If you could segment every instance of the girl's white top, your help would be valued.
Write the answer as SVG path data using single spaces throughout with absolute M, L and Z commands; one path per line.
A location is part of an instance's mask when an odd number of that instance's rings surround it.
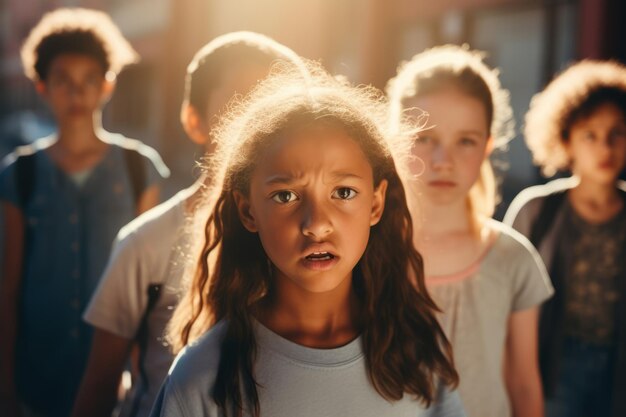
M 429 292 L 442 311 L 439 320 L 453 348 L 455 364 L 460 377 L 459 393 L 469 417 L 507 417 L 512 414 L 503 377 L 503 363 L 509 317 L 513 313 L 537 306 L 550 297 L 553 290 L 544 265 L 536 250 L 525 237 L 502 223 L 492 220 L 486 225 L 498 233 L 497 238 L 479 260 L 464 271 L 448 276 L 427 277 L 426 282 Z
M 398 416 L 429 417 L 461 417 L 465 415 L 457 393 L 440 388 L 438 401 L 428 409 L 407 394 L 401 401 L 389 402 L 380 396 L 369 381 L 360 337 L 342 347 L 331 349 L 317 349 L 301 346 L 279 336 L 255 321 L 255 333 L 258 349 L 255 371 L 258 387 L 261 416 L 281 417 L 286 416 L 311 417 L 315 416 L 360 417 Z M 226 329 L 226 322 L 219 322 L 193 344 L 185 349 L 176 360 L 153 408 L 151 416 L 222 416 L 211 397 L 220 358 L 220 344 Z

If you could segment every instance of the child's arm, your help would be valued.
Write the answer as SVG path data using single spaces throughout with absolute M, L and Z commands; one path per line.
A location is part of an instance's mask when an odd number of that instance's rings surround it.
M 89 359 L 73 409 L 72 416 L 78 417 L 82 416 L 109 417 L 117 401 L 117 393 L 120 380 L 130 349 L 132 341 L 101 329 L 95 328 Z
M 527 309 L 513 312 L 509 318 L 504 367 L 505 380 L 513 411 L 513 417 L 542 417 L 544 412 L 542 388 L 538 364 L 538 350 L 537 346 L 538 340 L 538 307 L 532 307 Z
M 143 191 L 139 199 L 137 206 L 137 210 L 136 215 L 139 215 L 144 212 L 155 206 L 159 203 L 160 192 L 160 188 L 157 184 L 153 184 Z
M 138 288 L 144 289 L 148 287 L 149 279 L 154 277 L 154 269 L 150 251 L 145 246 L 136 229 L 129 225 L 130 229 L 123 228 L 118 234 L 106 268 L 84 314 L 83 319 L 94 328 L 94 332 L 88 361 L 74 405 L 72 416 L 110 416 L 117 401 L 119 383 L 144 311 L 146 307 L 142 300 L 142 294 L 136 292 Z
M 2 270 L 2 277 L 0 277 L 0 337 L 1 341 L 0 346 L 0 408 L 6 417 L 19 415 L 15 383 L 15 351 L 18 317 L 17 307 L 21 288 L 23 250 L 24 244 L 24 217 L 20 210 L 12 204 L 3 203 L 4 223 L 4 247 Z

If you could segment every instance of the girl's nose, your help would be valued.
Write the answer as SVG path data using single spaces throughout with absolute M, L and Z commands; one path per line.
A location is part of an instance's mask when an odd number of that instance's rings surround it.
M 434 169 L 448 168 L 452 165 L 452 161 L 450 153 L 448 149 L 441 145 L 437 145 L 432 151 L 431 158 L 431 162 Z
M 72 97 L 83 97 L 85 94 L 88 87 L 83 83 L 81 82 L 71 82 L 68 87 L 69 92 Z
M 303 216 L 301 229 L 303 234 L 304 235 L 314 240 L 318 241 L 322 240 L 332 233 L 333 229 L 332 221 L 328 215 L 327 211 L 320 202 L 313 201 L 309 201 L 304 210 L 304 216 Z

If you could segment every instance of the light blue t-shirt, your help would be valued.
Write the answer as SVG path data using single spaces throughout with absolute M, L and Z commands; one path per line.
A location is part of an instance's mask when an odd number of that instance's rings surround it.
M 103 157 L 80 186 L 66 173 L 57 166 L 44 150 L 55 142 L 54 135 L 19 149 L 7 158 L 8 164 L 0 173 L 0 200 L 10 203 L 19 209 L 24 217 L 26 236 L 18 312 L 19 321 L 16 351 L 16 384 L 20 400 L 34 411 L 52 416 L 69 415 L 75 394 L 83 373 L 91 342 L 91 327 L 82 322 L 81 315 L 91 296 L 105 267 L 113 241 L 120 228 L 136 216 L 136 203 L 125 155 L 126 149 L 139 153 L 144 164 L 145 188 L 169 173 L 155 150 L 137 141 L 101 131 L 102 138 L 110 145 Z M 17 184 L 17 159 L 31 154 L 33 159 L 30 168 L 32 189 L 25 202 L 17 187 L 24 184 L 25 174 Z
M 255 375 L 258 385 L 261 416 L 282 417 L 292 416 L 305 417 L 352 417 L 406 416 L 419 417 L 465 417 L 460 399 L 456 393 L 442 389 L 436 402 L 427 409 L 419 402 L 407 394 L 399 401 L 389 402 L 378 393 L 369 381 L 360 337 L 342 347 L 331 349 L 315 349 L 302 346 L 281 337 L 254 320 L 257 345 L 257 358 L 255 364 Z M 226 329 L 226 322 L 220 322 L 180 354 L 174 364 L 151 413 L 151 417 L 186 417 L 195 416 L 217 417 L 223 415 L 213 401 L 211 396 L 220 358 L 220 344 Z

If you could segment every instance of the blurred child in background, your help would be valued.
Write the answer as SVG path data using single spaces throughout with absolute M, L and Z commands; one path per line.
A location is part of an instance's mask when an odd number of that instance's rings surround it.
M 173 359 L 173 354 L 162 336 L 178 300 L 185 263 L 183 254 L 188 250 L 189 231 L 185 229 L 186 221 L 204 190 L 203 186 L 211 183 L 211 177 L 202 177 L 197 183 L 125 226 L 118 236 L 116 246 L 100 284 L 85 314 L 85 320 L 95 327 L 94 340 L 88 366 L 73 414 L 77 416 L 109 416 L 116 402 L 117 387 L 132 345 L 137 344 L 139 348 L 139 373 L 133 377 L 133 388 L 128 394 L 121 408 L 121 416 L 147 416 Z M 233 32 L 216 38 L 199 50 L 188 66 L 181 115 L 181 121 L 189 138 L 210 152 L 212 148 L 211 130 L 215 121 L 229 99 L 236 95 L 246 94 L 256 83 L 267 76 L 273 63 L 298 59 L 295 53 L 284 46 L 262 35 L 249 32 Z
M 107 132 L 101 127 L 101 110 L 113 91 L 116 76 L 125 65 L 134 62 L 137 55 L 107 15 L 101 12 L 83 9 L 60 9 L 45 15 L 30 33 L 22 48 L 22 60 L 26 74 L 33 82 L 37 91 L 49 105 L 57 122 L 57 133 L 19 149 L 9 156 L 8 165 L 0 175 L 0 194 L 4 215 L 4 256 L 0 294 L 0 332 L 3 337 L 0 354 L 0 409 L 4 416 L 25 415 L 68 416 L 86 361 L 91 339 L 91 329 L 81 322 L 81 313 L 86 305 L 106 264 L 112 242 L 120 227 L 157 203 L 159 192 L 158 179 L 169 174 L 156 151 L 135 140 Z
M 416 233 L 414 243 L 423 256 L 427 287 L 441 312 L 440 321 L 452 345 L 460 381 L 459 392 L 469 417 L 540 417 L 544 410 L 537 360 L 537 323 L 538 307 L 552 292 L 544 267 L 536 252 L 523 236 L 491 218 L 496 203 L 496 184 L 489 157 L 493 148 L 505 143 L 512 135 L 512 113 L 507 92 L 501 86 L 496 72 L 485 65 L 480 54 L 458 46 L 442 46 L 420 53 L 399 68 L 398 74 L 388 85 L 391 123 L 398 123 L 404 118 L 423 120 L 426 129 L 415 137 L 412 152 L 416 158 L 410 163 L 410 175 L 405 180 Z
M 625 416 L 626 409 L 626 185 L 617 179 L 626 164 L 626 67 L 617 63 L 594 61 L 583 61 L 572 66 L 557 77 L 539 94 L 534 97 L 526 117 L 525 138 L 536 162 L 549 177 L 558 170 L 571 172 L 573 176 L 526 189 L 513 200 L 504 220 L 529 238 L 538 250 L 549 269 L 556 296 L 543 307 L 540 322 L 540 364 L 546 398 L 546 414 L 550 417 Z
M 403 187 L 395 167 L 385 127 L 386 104 L 379 93 L 370 88 L 354 88 L 313 66 L 278 74 L 263 83 L 224 120 L 216 134 L 217 150 L 209 166 L 214 183 L 207 191 L 206 215 L 198 217 L 204 226 L 197 266 L 188 292 L 181 301 L 170 325 L 175 349 L 190 344 L 176 360 L 151 414 L 155 416 L 316 416 L 325 415 L 358 416 L 465 416 L 457 394 L 449 391 L 457 382 L 449 345 L 434 315 L 435 307 L 424 288 L 421 258 L 414 248 L 411 224 Z

